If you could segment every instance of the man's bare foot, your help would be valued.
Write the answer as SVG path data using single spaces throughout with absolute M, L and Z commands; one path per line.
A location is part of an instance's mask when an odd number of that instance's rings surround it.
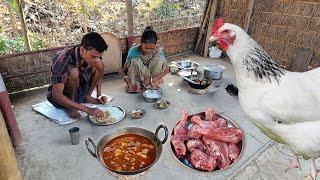
M 80 113 L 76 110 L 74 109 L 69 109 L 67 110 L 66 110 L 68 115 L 69 115 L 70 118 L 76 119 L 80 119 L 81 117 Z

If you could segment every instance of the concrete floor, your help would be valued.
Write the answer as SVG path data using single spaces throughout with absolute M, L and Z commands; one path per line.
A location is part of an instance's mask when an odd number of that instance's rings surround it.
M 289 157 L 280 152 L 287 150 L 281 145 L 276 146 L 253 125 L 248 121 L 239 104 L 237 97 L 229 96 L 224 89 L 230 81 L 234 84 L 234 74 L 231 66 L 227 61 L 209 59 L 193 55 L 186 58 L 199 63 L 201 67 L 206 64 L 215 62 L 224 65 L 226 68 L 220 88 L 209 87 L 210 93 L 203 95 L 196 95 L 188 93 L 186 83 L 176 75 L 169 75 L 165 77 L 165 84 L 161 87 L 163 98 L 171 101 L 171 106 L 165 110 L 158 110 L 152 104 L 144 102 L 142 94 L 128 94 L 124 92 L 124 84 L 121 77 L 117 75 L 108 75 L 103 78 L 103 93 L 110 95 L 115 98 L 110 104 L 121 106 L 128 112 L 137 107 L 146 109 L 146 114 L 143 118 L 135 120 L 127 116 L 119 123 L 109 126 L 95 126 L 86 119 L 77 121 L 70 125 L 61 126 L 50 121 L 45 117 L 33 111 L 31 106 L 42 101 L 46 100 L 46 88 L 13 95 L 11 99 L 23 138 L 21 146 L 16 149 L 16 154 L 19 161 L 23 177 L 28 180 L 71 179 L 83 180 L 90 179 L 123 179 L 127 178 L 150 179 L 170 179 L 174 178 L 181 179 L 261 179 L 302 179 L 305 174 L 309 173 L 309 163 L 302 161 L 303 166 L 302 171 L 297 170 L 291 170 L 287 173 L 282 172 L 282 166 L 289 162 Z M 206 110 L 207 107 L 212 107 L 219 113 L 228 117 L 238 124 L 245 132 L 243 155 L 235 164 L 226 170 L 213 172 L 200 172 L 186 167 L 179 162 L 172 153 L 169 140 L 164 144 L 162 155 L 158 162 L 143 174 L 127 177 L 116 175 L 107 170 L 93 157 L 86 150 L 84 142 L 87 137 L 93 138 L 96 142 L 106 134 L 111 133 L 119 128 L 133 126 L 155 131 L 156 127 L 160 124 L 166 125 L 171 133 L 174 126 L 181 116 L 181 111 L 186 108 L 191 114 Z M 70 145 L 68 129 L 74 126 L 80 127 L 80 145 Z M 279 148 L 284 150 L 278 152 Z M 159 137 L 163 137 L 162 132 Z

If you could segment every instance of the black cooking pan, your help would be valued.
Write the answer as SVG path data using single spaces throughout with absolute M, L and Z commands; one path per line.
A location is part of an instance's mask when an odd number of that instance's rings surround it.
M 203 79 L 196 77 L 190 77 L 189 79 L 192 81 L 187 81 L 190 87 L 196 89 L 204 89 L 210 86 L 212 82 L 213 81 L 209 78 L 203 78 Z

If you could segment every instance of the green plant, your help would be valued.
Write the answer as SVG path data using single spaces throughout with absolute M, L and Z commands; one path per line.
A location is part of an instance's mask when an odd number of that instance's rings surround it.
M 157 19 L 164 19 L 171 18 L 177 16 L 180 9 L 180 8 L 179 4 L 171 3 L 170 3 L 166 1 L 164 3 L 163 2 L 157 10 L 156 8 L 156 15 Z
M 10 38 L 1 34 L 0 35 L 0 54 L 9 54 L 13 53 L 24 52 L 25 50 L 24 39 L 20 37 L 15 39 Z M 31 39 L 32 44 L 31 45 L 33 50 L 37 50 L 42 49 L 44 48 L 43 41 L 40 39 L 35 38 L 37 37 L 32 36 Z

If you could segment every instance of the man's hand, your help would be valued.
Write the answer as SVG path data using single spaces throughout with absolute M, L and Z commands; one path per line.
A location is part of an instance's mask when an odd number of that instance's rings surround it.
M 103 111 L 102 111 L 98 108 L 92 108 L 88 107 L 88 109 L 87 113 L 92 116 L 97 117 L 103 117 L 104 115 Z
M 103 104 L 104 104 L 108 102 L 108 100 L 106 96 L 99 96 L 98 99 L 102 105 Z

